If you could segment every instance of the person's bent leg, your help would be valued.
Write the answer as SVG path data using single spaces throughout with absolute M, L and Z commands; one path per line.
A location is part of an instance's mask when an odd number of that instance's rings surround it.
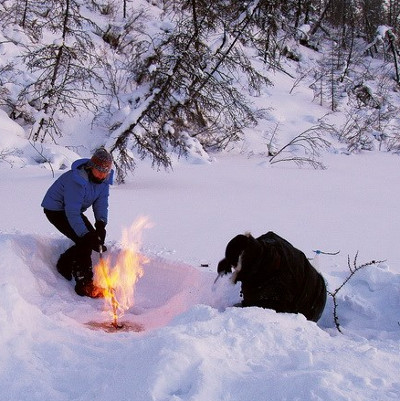
M 88 265 L 91 271 L 91 261 L 90 257 L 91 253 L 89 250 L 89 256 L 85 256 L 85 251 L 81 250 L 78 244 L 81 242 L 81 238 L 77 236 L 77 235 L 70 225 L 66 216 L 65 211 L 53 211 L 44 209 L 44 212 L 49 221 L 63 234 L 74 242 L 75 244 L 68 249 L 62 254 L 61 254 L 56 266 L 59 273 L 68 280 L 72 280 L 72 277 L 76 275 L 75 271 L 79 270 L 78 259 L 82 259 L 82 263 L 84 270 Z M 83 221 L 90 232 L 95 230 L 85 215 L 81 214 Z
M 75 270 L 76 270 L 76 258 L 77 260 L 76 251 L 76 245 L 74 244 L 62 254 L 60 256 L 57 262 L 56 267 L 58 272 L 65 278 L 70 281 L 71 280 Z
M 93 277 L 92 264 L 91 257 L 92 249 L 84 244 L 79 244 L 78 242 L 76 256 L 76 268 L 73 273 L 76 281 L 75 290 L 76 293 L 81 296 L 86 296 L 96 298 L 104 296 L 103 293 L 103 289 L 100 288 L 94 285 L 93 281 Z

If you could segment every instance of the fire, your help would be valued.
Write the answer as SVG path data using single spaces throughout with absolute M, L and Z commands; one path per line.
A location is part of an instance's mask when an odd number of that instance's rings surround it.
M 135 286 L 139 278 L 143 276 L 143 265 L 149 261 L 139 253 L 142 233 L 144 229 L 151 226 L 147 218 L 141 217 L 128 229 L 123 230 L 122 243 L 122 248 L 116 258 L 115 264 L 111 263 L 111 258 L 101 256 L 99 262 L 94 269 L 94 279 L 97 286 L 104 289 L 103 293 L 106 304 L 106 309 L 109 310 L 113 320 L 113 327 L 119 328 L 118 321 L 128 309 L 132 307 L 134 303 Z

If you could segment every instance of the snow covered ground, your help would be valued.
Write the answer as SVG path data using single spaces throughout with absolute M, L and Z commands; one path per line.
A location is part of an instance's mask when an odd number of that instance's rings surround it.
M 102 300 L 82 298 L 75 294 L 72 282 L 68 282 L 55 271 L 55 264 L 60 253 L 71 244 L 46 220 L 40 206 L 43 195 L 54 179 L 49 165 L 39 163 L 40 155 L 23 137 L 23 130 L 0 111 L 0 149 L 21 149 L 17 156 L 10 154 L 0 160 L 1 204 L 0 251 L 0 399 L 10 401 L 110 401 L 152 401 L 371 400 L 400 400 L 400 257 L 398 247 L 400 221 L 399 208 L 400 157 L 388 154 L 373 152 L 349 156 L 340 153 L 323 155 L 327 170 L 301 169 L 286 163 L 271 165 L 259 153 L 265 150 L 265 143 L 254 140 L 260 132 L 251 133 L 242 150 L 213 155 L 212 163 L 193 157 L 175 161 L 173 172 L 155 171 L 145 162 L 139 162 L 137 170 L 125 185 L 114 185 L 111 191 L 107 245 L 112 256 L 121 250 L 121 232 L 141 216 L 147 216 L 153 226 L 143 231 L 141 251 L 149 260 L 137 285 L 135 304 L 122 318 L 126 326 L 142 325 L 141 332 L 125 330 L 107 332 L 96 326 L 109 320 Z M 302 315 L 280 314 L 268 310 L 231 307 L 240 300 L 238 286 L 232 286 L 227 276 L 214 283 L 217 263 L 223 257 L 226 244 L 234 235 L 248 231 L 257 236 L 271 230 L 284 237 L 308 256 L 324 276 L 331 292 L 349 275 L 348 258 L 352 264 L 358 251 L 357 264 L 385 260 L 358 271 L 338 294 L 338 315 L 343 334 L 335 329 L 331 296 L 319 324 L 309 322 Z M 309 125 L 325 112 L 299 94 L 288 95 L 289 83 L 282 82 L 271 90 L 275 117 L 288 132 Z M 84 144 L 79 155 L 61 146 L 45 145 L 40 151 L 52 160 L 56 178 L 76 158 L 89 155 L 90 146 Z M 315 250 L 340 253 L 335 256 L 316 254 Z

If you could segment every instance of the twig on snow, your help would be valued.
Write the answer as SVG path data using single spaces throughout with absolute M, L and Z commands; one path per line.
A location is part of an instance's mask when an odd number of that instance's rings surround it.
M 385 260 L 376 261 L 374 260 L 371 261 L 358 266 L 357 265 L 358 251 L 357 251 L 352 265 L 350 261 L 350 256 L 348 256 L 348 266 L 350 273 L 339 287 L 336 288 L 333 292 L 327 291 L 328 295 L 332 296 L 334 308 L 333 310 L 333 314 L 335 325 L 338 331 L 342 333 L 340 326 L 339 319 L 337 312 L 338 305 L 337 300 L 337 295 L 339 291 L 343 288 L 354 275 L 358 271 L 368 266 L 385 262 Z

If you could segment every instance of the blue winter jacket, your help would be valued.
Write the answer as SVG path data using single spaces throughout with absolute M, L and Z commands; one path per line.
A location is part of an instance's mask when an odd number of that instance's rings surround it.
M 41 204 L 43 208 L 53 211 L 65 211 L 68 221 L 73 229 L 80 238 L 88 232 L 80 213 L 82 213 L 92 206 L 95 220 L 100 220 L 107 224 L 108 216 L 108 208 L 109 186 L 113 180 L 113 171 L 112 169 L 109 176 L 103 183 L 94 183 L 90 181 L 87 173 L 83 167 L 90 159 L 79 159 L 72 163 L 71 170 L 61 175 L 51 186 L 48 190 Z

